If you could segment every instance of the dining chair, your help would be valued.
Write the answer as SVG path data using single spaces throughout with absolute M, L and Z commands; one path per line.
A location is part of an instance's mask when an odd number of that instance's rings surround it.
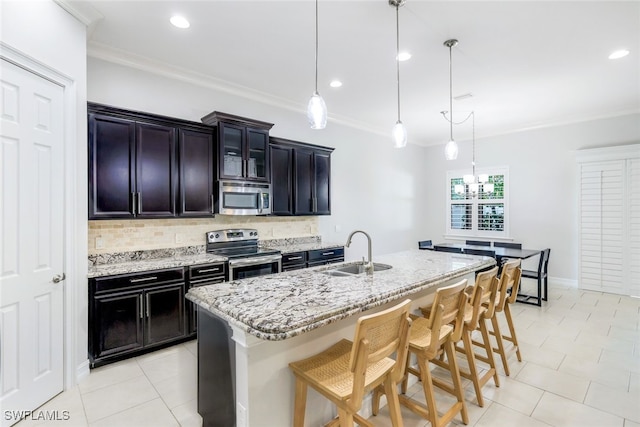
M 434 250 L 440 252 L 445 252 L 462 254 L 463 252 L 462 248 L 455 247 L 441 246 L 436 245 L 435 247 L 434 245 Z
M 399 397 L 399 403 L 429 421 L 432 427 L 445 427 L 459 412 L 464 424 L 468 424 L 468 415 L 460 376 L 455 355 L 454 340 L 459 340 L 464 320 L 464 313 L 467 297 L 464 291 L 467 285 L 467 280 L 465 279 L 451 285 L 436 290 L 432 305 L 433 309 L 428 318 L 411 315 L 412 323 L 409 341 L 409 352 L 401 387 L 402 393 Z M 444 355 L 453 362 L 449 365 L 449 373 L 451 377 L 451 382 L 445 390 L 454 396 L 455 400 L 446 411 L 438 412 L 430 365 L 430 361 Z M 426 405 L 413 399 L 406 395 L 409 374 L 417 376 L 421 381 L 426 401 Z M 374 391 L 372 402 L 372 413 L 377 416 L 381 395 L 385 392 L 380 385 Z M 417 362 L 417 368 L 409 366 L 412 354 L 416 356 Z
M 467 245 L 478 246 L 491 246 L 491 242 L 484 241 L 470 240 L 466 240 L 465 244 Z
M 523 303 L 541 306 L 542 301 L 547 301 L 548 295 L 548 265 L 550 254 L 550 248 L 546 248 L 540 252 L 539 261 L 537 270 L 522 270 L 521 278 L 537 279 L 537 295 L 531 295 L 519 293 L 517 301 Z
M 381 312 L 360 317 L 357 322 L 353 342 L 344 338 L 327 349 L 311 357 L 290 363 L 289 366 L 295 376 L 294 418 L 293 427 L 303 427 L 306 406 L 307 389 L 309 385 L 338 407 L 338 418 L 330 423 L 336 422 L 341 426 L 354 426 L 354 421 L 363 426 L 374 426 L 356 412 L 360 410 L 365 392 L 382 384 L 387 398 L 392 426 L 399 427 L 403 425 L 400 410 L 396 385 L 400 382 L 404 374 L 408 348 L 408 340 L 411 323 L 409 313 L 411 300 L 407 300 Z
M 520 243 L 506 242 L 494 241 L 493 244 L 494 247 L 500 247 L 514 249 L 522 249 L 522 244 Z
M 432 250 L 433 248 L 432 240 L 424 240 L 418 242 L 418 248 L 422 250 Z

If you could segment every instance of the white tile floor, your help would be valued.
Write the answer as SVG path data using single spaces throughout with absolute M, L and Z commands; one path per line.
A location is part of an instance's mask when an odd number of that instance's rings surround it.
M 550 287 L 550 300 L 541 307 L 518 304 L 513 307 L 517 332 L 522 345 L 523 362 L 519 364 L 513 355 L 510 360 L 511 376 L 505 377 L 500 367 L 501 385 L 498 389 L 491 380 L 483 389 L 485 407 L 477 407 L 473 389 L 467 386 L 466 393 L 471 426 L 566 427 L 640 427 L 640 299 L 565 288 Z M 201 421 L 196 408 L 196 342 L 193 341 L 93 370 L 90 376 L 74 388 L 59 395 L 39 409 L 69 411 L 70 420 L 40 423 L 31 420 L 20 421 L 19 427 L 59 424 L 65 426 L 154 426 L 201 426 Z M 430 424 L 409 411 L 402 409 L 406 427 L 422 427 Z M 378 416 L 370 418 L 376 426 L 389 426 L 390 422 L 384 407 Z M 419 398 L 422 391 L 419 382 L 408 391 Z M 441 402 L 448 402 L 451 397 L 441 393 Z M 458 416 L 452 425 L 463 425 Z

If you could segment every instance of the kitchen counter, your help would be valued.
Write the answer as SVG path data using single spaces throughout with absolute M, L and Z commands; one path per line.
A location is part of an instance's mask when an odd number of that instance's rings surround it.
M 124 274 L 163 269 L 218 262 L 224 262 L 228 259 L 225 257 L 204 253 L 189 255 L 178 255 L 169 257 L 140 260 L 128 260 L 123 262 L 94 265 L 90 265 L 88 271 L 88 278 L 93 278 L 111 275 Z
M 198 366 L 198 410 L 203 419 L 203 426 L 267 427 L 292 425 L 295 380 L 287 365 L 291 362 L 308 357 L 326 348 L 343 338 L 352 339 L 358 317 L 388 308 L 407 298 L 412 299 L 412 311 L 419 314 L 418 307 L 425 304 L 435 289 L 465 279 L 472 285 L 476 271 L 496 264 L 493 258 L 421 250 L 416 249 L 373 258 L 375 262 L 393 265 L 391 269 L 346 277 L 328 275 L 326 271 L 355 262 L 341 263 L 205 286 L 190 289 L 186 297 L 198 305 L 198 359 L 208 361 Z M 335 408 L 316 393 L 309 391 L 307 405 L 314 408 L 306 417 L 306 425 L 321 425 L 333 417 Z M 363 416 L 368 416 L 371 405 L 366 401 L 363 405 Z
M 285 254 L 296 252 L 301 252 L 306 251 L 327 249 L 332 248 L 339 247 L 343 247 L 345 243 L 334 243 L 317 241 L 317 242 L 300 243 L 296 242 L 276 243 L 272 243 L 268 240 L 261 243 L 261 247 L 278 250 Z
M 421 251 L 416 249 L 389 255 L 376 257 L 375 262 L 393 265 L 392 269 L 375 272 L 371 275 L 363 274 L 346 277 L 338 277 L 325 274 L 327 270 L 354 263 L 342 263 L 200 287 L 190 289 L 187 295 L 188 299 L 246 332 L 264 340 L 283 340 L 400 298 L 409 297 L 414 293 L 436 286 L 446 281 L 495 264 L 494 258 L 452 254 L 443 252 Z

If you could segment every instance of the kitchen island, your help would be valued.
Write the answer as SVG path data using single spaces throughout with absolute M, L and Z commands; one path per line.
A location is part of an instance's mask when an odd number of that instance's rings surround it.
M 355 275 L 331 275 L 330 271 L 350 263 L 337 264 L 194 288 L 186 296 L 198 306 L 198 411 L 203 416 L 203 426 L 287 426 L 292 424 L 294 393 L 294 378 L 287 363 L 315 354 L 343 338 L 352 339 L 356 321 L 360 316 L 382 310 L 406 298 L 411 298 L 413 309 L 417 309 L 437 288 L 465 278 L 473 283 L 475 272 L 495 264 L 494 258 L 416 250 L 376 257 L 375 262 L 391 265 L 391 269 Z M 307 401 L 308 407 L 314 409 L 306 414 L 307 425 L 316 425 L 331 418 L 335 409 L 325 400 L 310 389 Z M 366 403 L 362 414 L 367 415 L 369 410 Z

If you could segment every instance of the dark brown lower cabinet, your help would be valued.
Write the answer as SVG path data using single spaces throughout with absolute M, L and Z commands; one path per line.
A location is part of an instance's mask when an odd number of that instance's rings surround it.
M 89 350 L 90 364 L 92 368 L 136 355 L 162 346 L 179 342 L 187 338 L 187 323 L 184 268 L 177 268 L 124 275 L 112 276 L 90 279 L 89 285 Z

